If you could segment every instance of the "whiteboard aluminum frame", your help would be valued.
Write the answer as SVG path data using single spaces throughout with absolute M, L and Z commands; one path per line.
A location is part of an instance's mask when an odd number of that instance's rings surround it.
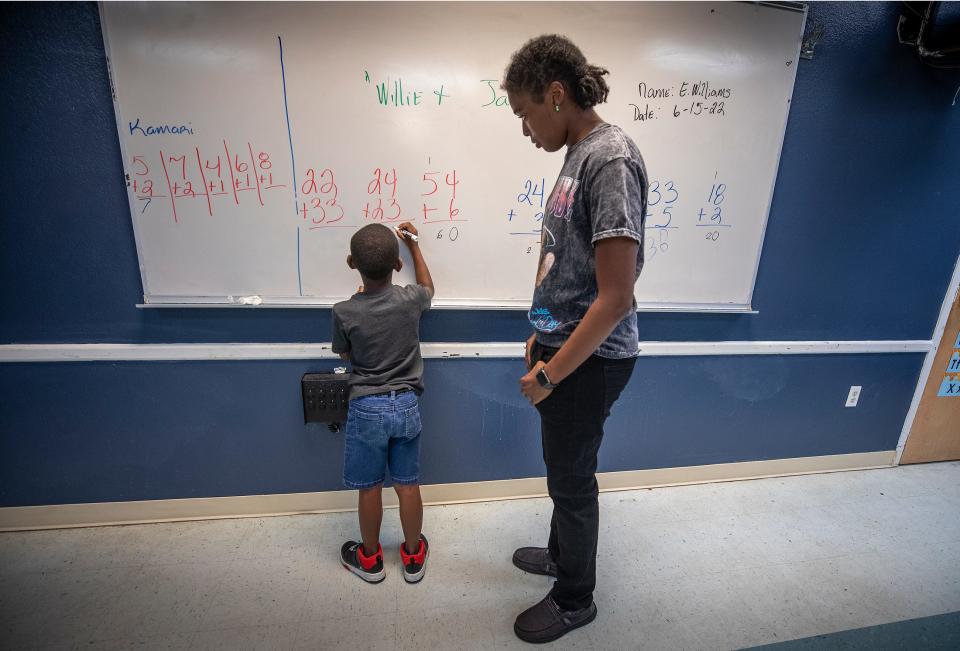
M 138 309 L 167 309 L 171 308 L 186 309 L 220 308 L 247 309 L 330 309 L 335 303 L 314 298 L 299 300 L 294 297 L 288 298 L 264 297 L 259 305 L 248 304 L 235 300 L 231 301 L 221 297 L 169 297 L 175 300 L 152 303 L 135 304 Z M 727 313 L 756 315 L 760 313 L 749 305 L 697 303 L 677 304 L 639 303 L 636 312 L 701 313 Z M 432 304 L 432 309 L 455 310 L 498 310 L 525 311 L 531 309 L 529 300 L 507 301 L 486 301 L 478 299 L 435 299 Z

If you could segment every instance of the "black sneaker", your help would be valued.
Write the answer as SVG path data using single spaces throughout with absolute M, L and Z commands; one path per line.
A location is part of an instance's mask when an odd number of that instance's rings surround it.
M 596 618 L 597 610 L 595 603 L 583 609 L 568 611 L 561 609 L 549 594 L 544 599 L 519 615 L 516 619 L 514 629 L 516 634 L 521 640 L 531 643 L 544 643 L 554 641 L 569 632 L 590 623 Z
M 403 567 L 403 576 L 405 581 L 409 583 L 417 583 L 423 578 L 425 571 L 425 566 L 429 557 L 429 544 L 425 536 L 421 534 L 419 540 L 419 548 L 415 554 L 407 554 L 405 547 L 405 542 L 401 542 L 400 547 L 400 555 Z
M 363 552 L 363 542 L 348 541 L 341 547 L 341 561 L 344 567 L 369 583 L 379 583 L 385 579 L 385 574 L 382 549 L 378 542 L 377 552 L 371 557 L 366 557 Z
M 550 554 L 548 548 L 528 547 L 523 547 L 516 550 L 513 555 L 513 564 L 520 569 L 530 573 L 549 576 L 553 577 L 557 577 L 557 567 Z

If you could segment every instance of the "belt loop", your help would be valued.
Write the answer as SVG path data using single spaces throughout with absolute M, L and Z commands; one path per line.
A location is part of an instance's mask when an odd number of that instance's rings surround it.
M 391 390 L 390 393 L 390 399 L 393 401 L 397 400 L 396 399 L 396 394 L 397 394 L 396 390 Z

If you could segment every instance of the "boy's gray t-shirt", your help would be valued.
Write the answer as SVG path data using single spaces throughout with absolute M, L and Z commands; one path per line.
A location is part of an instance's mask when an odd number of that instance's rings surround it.
M 349 379 L 350 399 L 397 390 L 411 389 L 419 395 L 423 392 L 423 365 L 419 343 L 419 326 L 421 314 L 431 306 L 431 298 L 427 289 L 421 285 L 391 286 L 375 293 L 359 293 L 333 306 L 332 349 L 334 353 L 349 352 L 352 369 Z
M 540 258 L 532 304 L 528 317 L 536 332 L 537 341 L 546 346 L 559 347 L 567 340 L 598 295 L 594 246 L 601 239 L 612 237 L 628 237 L 640 243 L 635 279 L 639 277 L 644 262 L 643 239 L 648 183 L 643 159 L 635 143 L 618 127 L 606 123 L 598 126 L 583 139 L 568 149 L 561 172 L 544 211 Z M 635 306 L 593 354 L 608 358 L 632 357 L 638 355 L 638 331 Z

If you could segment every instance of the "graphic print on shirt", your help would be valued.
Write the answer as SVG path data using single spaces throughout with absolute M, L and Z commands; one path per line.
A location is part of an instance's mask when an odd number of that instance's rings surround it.
M 536 287 L 540 286 L 545 277 L 549 274 L 555 261 L 555 255 L 547 251 L 557 245 L 557 238 L 548 226 L 549 218 L 558 218 L 569 222 L 572 211 L 576 191 L 580 182 L 567 176 L 560 176 L 547 202 L 541 229 L 541 254 L 536 277 Z
M 545 208 L 544 217 L 541 233 L 541 254 L 535 284 L 538 288 L 551 271 L 556 260 L 555 254 L 548 250 L 557 246 L 557 237 L 548 225 L 551 219 L 559 219 L 569 222 L 571 218 L 576 192 L 579 186 L 579 181 L 566 176 L 561 176 L 556 183 Z M 541 332 L 553 332 L 563 324 L 552 315 L 549 308 L 533 306 L 528 314 L 528 319 L 535 329 Z
M 557 329 L 561 324 L 553 317 L 548 308 L 541 308 L 533 307 L 528 313 L 528 319 L 535 329 L 542 332 L 551 332 Z
M 548 201 L 545 212 L 545 216 L 550 216 L 569 221 L 571 216 L 576 192 L 579 185 L 579 181 L 565 176 L 560 176 Z
M 545 224 L 541 223 L 541 239 L 540 241 L 542 250 L 548 250 L 555 247 L 557 242 L 556 238 L 550 230 Z
M 539 287 L 548 273 L 549 273 L 555 261 L 555 255 L 551 252 L 545 252 L 542 256 L 536 277 L 535 286 Z

